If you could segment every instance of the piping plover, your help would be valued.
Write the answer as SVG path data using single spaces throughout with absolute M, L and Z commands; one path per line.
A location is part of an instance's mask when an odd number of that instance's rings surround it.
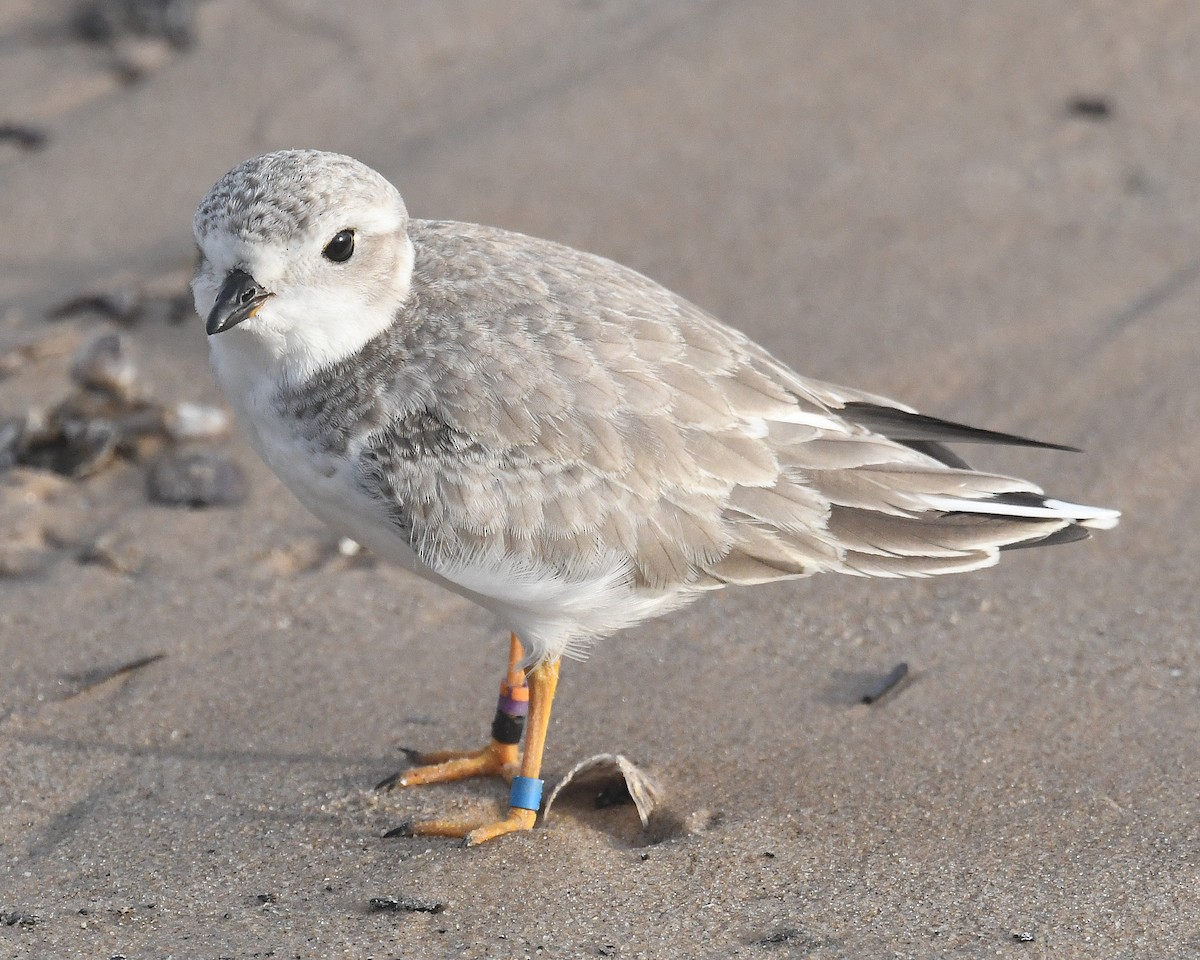
M 347 156 L 298 149 L 257 156 L 228 172 L 201 203 L 193 223 L 201 257 L 193 283 L 196 308 L 205 320 L 215 372 L 253 446 L 302 503 L 344 535 L 493 611 L 513 633 L 491 744 L 472 753 L 435 755 L 393 779 L 400 786 L 492 773 L 513 780 L 507 817 L 478 826 L 446 820 L 415 825 L 415 832 L 462 836 L 471 844 L 533 825 L 540 796 L 539 766 L 561 659 L 595 639 L 678 607 L 709 590 L 828 572 L 887 577 L 921 577 L 988 567 L 1006 547 L 1063 542 L 1116 524 L 1118 512 L 1049 498 L 1027 481 L 972 470 L 946 443 L 969 442 L 1055 446 L 935 419 L 885 398 L 799 376 L 742 334 L 631 269 L 554 243 L 480 225 L 410 219 L 399 193 L 383 176 Z M 527 712 L 526 750 L 517 753 Z

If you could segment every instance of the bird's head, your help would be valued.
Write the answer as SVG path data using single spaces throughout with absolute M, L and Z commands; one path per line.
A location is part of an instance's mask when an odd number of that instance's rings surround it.
M 258 156 L 235 167 L 217 182 L 197 210 L 193 225 L 200 258 L 192 284 L 196 310 L 205 321 L 214 356 L 231 351 L 252 356 L 287 378 L 299 378 L 353 353 L 390 324 L 409 292 L 414 252 L 407 233 L 408 214 L 397 190 L 382 176 L 351 157 L 311 150 L 289 150 Z

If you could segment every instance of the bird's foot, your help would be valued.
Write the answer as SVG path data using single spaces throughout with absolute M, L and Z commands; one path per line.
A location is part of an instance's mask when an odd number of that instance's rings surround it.
M 462 838 L 466 846 L 473 846 L 510 833 L 533 829 L 541 802 L 543 783 L 539 776 L 551 708 L 559 676 L 559 659 L 543 661 L 531 668 L 527 677 L 519 665 L 524 651 L 517 636 L 512 634 L 508 674 L 502 684 L 492 729 L 492 741 L 482 750 L 464 753 L 450 751 L 423 755 L 410 752 L 410 758 L 421 765 L 400 772 L 378 784 L 379 789 L 451 781 L 477 776 L 500 776 L 511 782 L 508 813 L 503 819 L 484 823 L 447 819 L 412 822 L 389 832 L 386 836 L 436 836 Z M 522 755 L 519 746 L 527 714 L 529 727 L 526 749 Z
M 474 846 L 510 833 L 531 830 L 534 826 L 542 795 L 543 780 L 527 776 L 515 776 L 512 782 L 507 816 L 501 820 L 480 824 L 448 819 L 422 821 L 408 824 L 398 832 L 410 836 L 436 836 L 462 838 L 466 847 Z
M 532 830 L 536 820 L 536 811 L 511 807 L 506 817 L 502 820 L 481 824 L 477 821 L 464 821 L 452 819 L 439 819 L 409 823 L 400 832 L 408 836 L 433 836 L 455 838 L 461 838 L 468 848 L 510 833 Z
M 502 743 L 493 739 L 486 747 L 475 751 L 441 751 L 426 753 L 405 750 L 409 758 L 419 765 L 395 773 L 376 785 L 376 789 L 382 790 L 426 784 L 450 782 L 475 777 L 496 776 L 510 782 L 520 767 L 520 752 L 517 744 Z
M 473 777 L 497 776 L 511 782 L 520 767 L 521 757 L 519 747 L 529 706 L 530 692 L 524 671 L 519 667 L 524 649 L 514 633 L 511 645 L 508 672 L 502 684 L 492 725 L 492 741 L 481 750 L 464 752 L 446 751 L 424 754 L 406 750 L 410 760 L 419 766 L 398 772 L 377 785 L 378 790 L 432 783 L 449 782 Z

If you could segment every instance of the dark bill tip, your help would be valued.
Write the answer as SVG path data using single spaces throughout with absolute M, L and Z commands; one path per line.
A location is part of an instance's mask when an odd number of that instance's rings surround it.
M 228 330 L 253 316 L 270 294 L 247 273 L 239 269 L 234 269 L 227 277 L 217 296 L 214 306 L 206 321 L 206 331 L 209 336 Z

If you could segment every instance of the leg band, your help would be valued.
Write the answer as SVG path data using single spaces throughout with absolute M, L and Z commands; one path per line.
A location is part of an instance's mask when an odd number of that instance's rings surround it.
M 498 701 L 498 710 L 511 716 L 522 717 L 526 716 L 529 708 L 528 693 L 528 687 L 523 687 L 510 692 L 510 688 L 506 688 L 501 694 Z M 523 698 L 511 695 L 514 693 L 523 694 Z
M 544 780 L 522 776 L 515 776 L 512 781 L 509 802 L 510 807 L 536 812 L 540 809 Z
M 492 737 L 498 744 L 513 745 L 520 743 L 523 733 L 525 720 L 525 716 L 515 716 L 506 712 L 502 708 L 498 708 L 494 717 L 491 729 Z
M 529 690 L 527 685 L 514 686 L 505 681 L 501 685 L 497 708 L 492 725 L 492 735 L 494 740 L 501 744 L 514 745 L 520 742 L 523 733 L 525 718 L 529 709 Z

